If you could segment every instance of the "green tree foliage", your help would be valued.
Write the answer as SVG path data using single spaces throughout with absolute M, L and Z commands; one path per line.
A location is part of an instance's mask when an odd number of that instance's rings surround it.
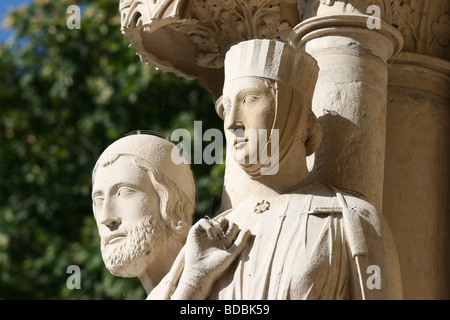
M 104 266 L 100 254 L 98 233 L 92 213 L 91 190 L 91 172 L 98 157 L 107 146 L 123 135 L 138 129 L 157 131 L 169 136 L 176 128 L 187 128 L 193 134 L 194 120 L 203 120 L 203 131 L 212 128 L 221 128 L 223 124 L 214 111 L 213 98 L 199 82 L 181 79 L 171 74 L 163 74 L 142 63 L 120 31 L 119 1 L 103 0 L 88 1 L 36 0 L 33 5 L 20 7 L 8 15 L 6 22 L 15 33 L 13 41 L 0 45 L 0 299 L 145 299 L 145 293 L 138 279 L 123 279 L 112 276 Z M 198 203 L 196 217 L 216 214 L 220 203 L 223 181 L 224 165 L 192 165 L 198 186 Z M 66 11 L 69 4 L 77 4 L 82 8 L 81 29 L 69 30 L 65 24 L 70 15 Z M 71 290 L 66 287 L 67 269 L 71 265 L 78 265 L 81 270 L 81 290 Z

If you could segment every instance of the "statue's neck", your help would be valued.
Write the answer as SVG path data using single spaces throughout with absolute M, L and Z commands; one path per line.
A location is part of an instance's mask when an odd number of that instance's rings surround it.
M 274 196 L 276 195 L 289 193 L 300 188 L 310 180 L 310 174 L 307 167 L 306 160 L 305 151 L 303 146 L 297 146 L 297 148 L 291 148 L 284 157 L 280 158 L 277 174 L 267 175 L 260 175 L 257 177 L 250 178 L 250 189 L 251 194 L 258 195 Z

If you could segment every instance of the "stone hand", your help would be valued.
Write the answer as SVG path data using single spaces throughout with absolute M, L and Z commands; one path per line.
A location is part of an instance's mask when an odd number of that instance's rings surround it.
M 203 219 L 199 220 L 190 230 L 185 247 L 185 266 L 180 281 L 203 292 L 204 295 L 207 295 L 215 281 L 226 271 L 231 264 L 242 251 L 251 235 L 250 230 L 240 230 L 238 226 L 224 218 L 222 218 L 218 221 Z

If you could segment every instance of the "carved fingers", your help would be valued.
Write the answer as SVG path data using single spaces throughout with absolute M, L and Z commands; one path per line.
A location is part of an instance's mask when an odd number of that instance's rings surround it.
M 204 221 L 202 224 L 207 229 L 206 234 L 213 236 L 209 238 L 211 239 L 217 238 L 222 244 L 223 249 L 231 253 L 235 251 L 239 246 L 239 248 L 243 247 L 248 239 L 250 232 L 246 230 L 241 231 L 238 226 L 234 223 L 223 217 L 216 221 L 208 218 L 202 220 L 206 220 L 210 226 L 209 228 Z M 235 243 L 238 238 L 239 240 L 238 244 Z
M 251 235 L 250 231 L 246 229 L 242 230 L 234 223 L 225 218 L 221 218 L 218 222 L 220 226 L 222 231 L 222 235 L 224 238 L 224 246 L 229 253 L 237 256 L 242 250 L 245 246 L 248 240 Z
M 234 223 L 225 218 L 222 218 L 217 221 L 207 218 L 201 219 L 192 227 L 186 245 L 188 254 L 192 255 L 190 257 L 186 257 L 188 261 L 202 260 L 209 256 L 210 257 L 214 256 L 221 260 L 229 259 L 229 256 L 236 257 L 242 250 L 245 246 L 250 236 L 250 231 L 246 230 L 240 230 L 238 226 Z
M 223 217 L 217 221 L 207 218 L 198 221 L 191 229 L 185 247 L 185 264 L 182 276 L 180 281 L 186 284 L 190 287 L 203 291 L 203 295 L 208 293 L 214 282 L 227 271 L 229 267 L 246 246 L 251 235 L 250 230 L 242 230 L 234 223 Z
M 204 219 L 200 219 L 193 228 L 193 231 L 195 235 L 199 238 L 203 237 L 205 235 L 211 240 L 213 240 L 217 238 L 217 228 L 212 222 L 212 220 Z
M 250 230 L 246 229 L 240 231 L 238 227 L 234 224 L 234 227 L 233 240 L 236 234 L 237 235 L 236 239 L 227 250 L 232 256 L 237 256 L 241 253 L 248 241 L 251 236 L 251 234 Z

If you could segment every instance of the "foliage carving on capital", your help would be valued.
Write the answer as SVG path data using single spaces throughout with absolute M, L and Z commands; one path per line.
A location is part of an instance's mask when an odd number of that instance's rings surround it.
M 405 45 L 404 50 L 438 57 L 448 59 L 450 52 L 449 42 L 450 38 L 449 30 L 450 22 L 450 1 L 446 0 L 376 0 L 382 10 L 382 16 L 385 21 L 391 24 L 401 32 L 405 40 Z
M 285 20 L 281 17 L 281 5 L 295 7 L 295 0 L 169 0 L 122 0 L 120 6 L 122 18 L 122 29 L 127 29 L 135 27 L 140 27 L 149 32 L 153 32 L 163 26 L 187 35 L 197 48 L 196 59 L 199 66 L 209 68 L 222 68 L 225 54 L 229 47 L 244 40 L 263 38 L 276 39 L 287 42 L 288 35 L 298 22 L 298 16 L 294 15 L 297 20 L 293 21 Z
M 442 14 L 438 19 L 432 22 L 431 27 L 432 35 L 433 37 L 431 41 L 431 46 L 435 43 L 437 43 L 442 46 L 448 46 L 450 43 L 450 32 L 449 34 L 450 26 L 450 14 Z
M 450 1 L 446 0 L 333 0 L 298 0 L 298 4 L 299 16 L 301 21 L 317 16 L 346 15 L 350 14 L 363 15 L 371 15 L 367 12 L 368 6 L 375 5 L 380 7 L 381 19 L 397 28 L 399 32 L 403 35 L 405 42 L 404 50 L 426 54 L 446 59 L 450 56 L 450 34 L 448 31 L 450 27 Z
M 231 0 L 201 0 L 192 2 L 189 14 L 189 19 L 176 27 L 179 31 L 187 33 L 198 46 L 199 50 L 198 60 L 197 61 L 201 66 L 219 68 L 223 66 L 224 55 L 230 46 L 245 40 L 263 38 L 287 41 L 287 38 L 293 27 L 287 22 L 280 21 L 280 8 L 279 1 L 275 0 L 239 0 L 235 1 Z

